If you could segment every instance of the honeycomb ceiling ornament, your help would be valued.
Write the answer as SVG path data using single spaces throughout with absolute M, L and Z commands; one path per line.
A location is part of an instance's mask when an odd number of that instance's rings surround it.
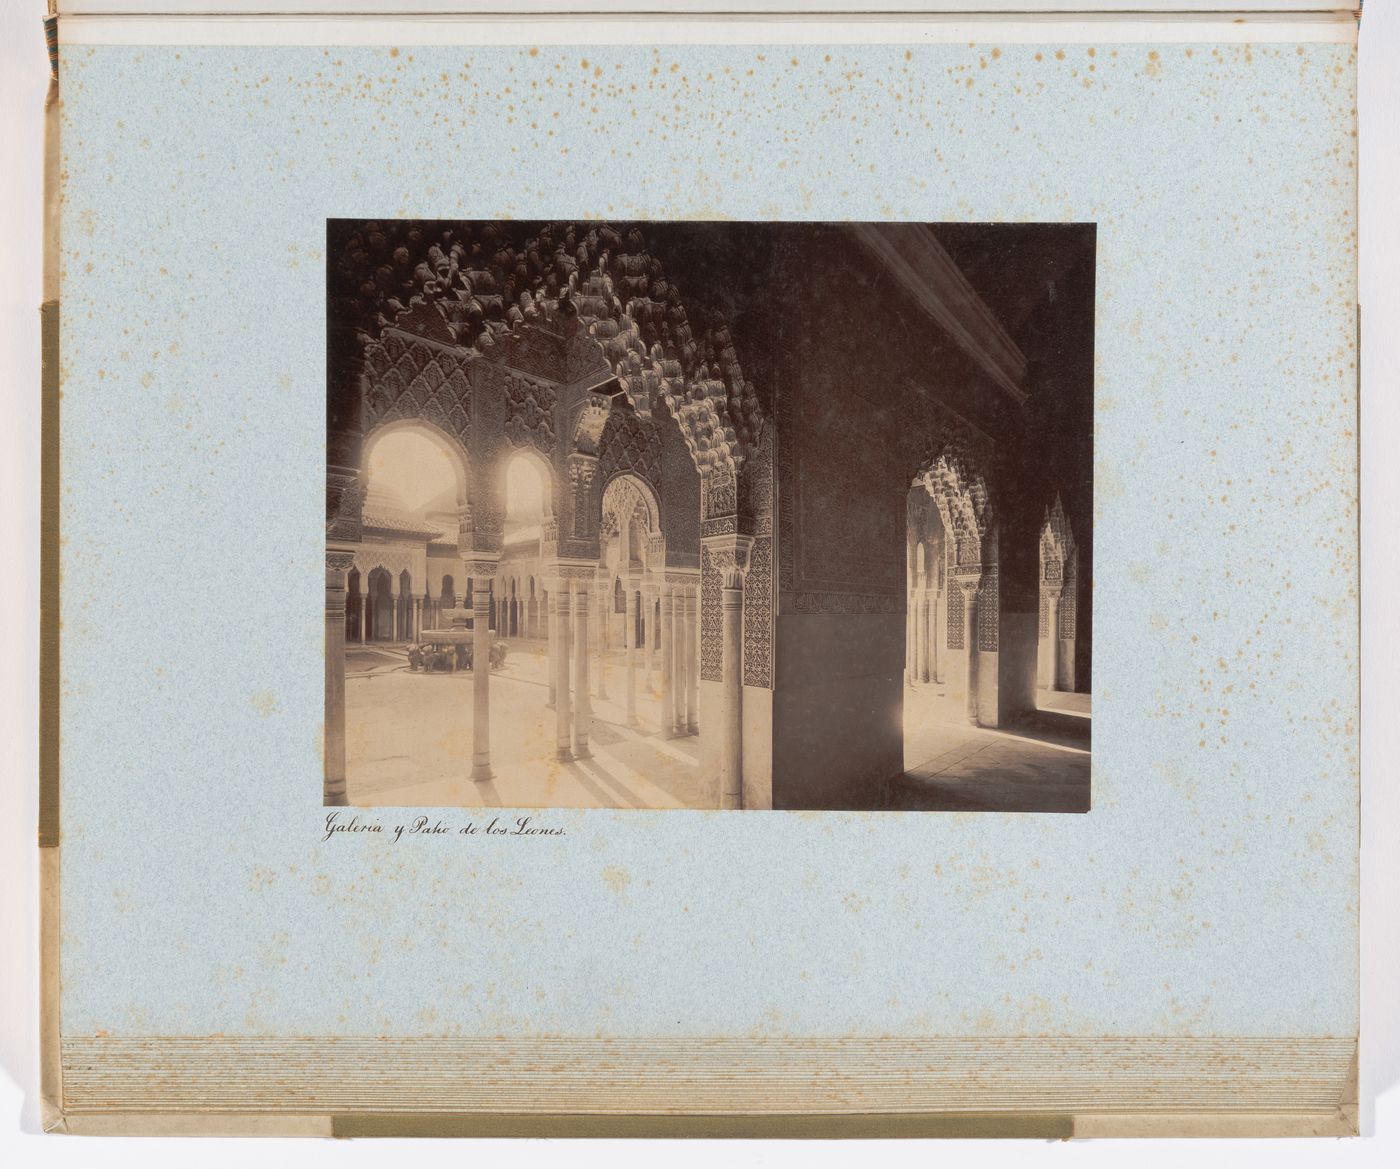
M 581 328 L 598 344 L 633 407 L 645 419 L 662 399 L 678 422 L 699 471 L 737 471 L 761 435 L 764 419 L 753 385 L 745 378 L 727 322 L 713 314 L 695 329 L 680 293 L 636 226 L 622 232 L 607 224 L 551 224 L 538 228 L 506 222 L 487 223 L 368 221 L 346 229 L 331 255 L 330 290 L 333 314 L 371 338 L 390 325 L 458 346 L 472 355 L 489 355 L 500 340 L 531 325 L 563 336 Z
M 953 432 L 932 450 L 922 463 L 914 481 L 925 487 L 933 498 L 946 529 L 954 534 L 960 550 L 959 561 L 964 559 L 961 550 L 973 541 L 979 545 L 993 524 L 993 508 L 987 485 L 964 437 Z

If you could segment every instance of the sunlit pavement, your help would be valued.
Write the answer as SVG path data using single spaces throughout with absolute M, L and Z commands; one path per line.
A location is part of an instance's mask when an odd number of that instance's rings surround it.
M 974 728 L 967 723 L 962 698 L 950 698 L 941 685 L 905 688 L 905 776 L 891 784 L 890 807 L 907 810 L 971 810 L 1037 812 L 1087 812 L 1090 805 L 1090 762 L 1091 696 L 1040 690 L 1037 696 L 1040 713 L 1019 726 L 1005 729 Z
M 557 762 L 555 710 L 548 708 L 544 642 L 511 641 L 505 668 L 493 672 L 491 686 L 491 757 L 494 779 L 480 783 L 470 780 L 473 745 L 472 672 L 432 674 L 408 671 L 404 646 L 351 646 L 347 655 L 347 767 L 350 804 L 360 806 L 428 806 L 666 808 L 716 807 L 713 784 L 702 783 L 696 737 L 667 740 L 658 735 L 659 701 L 648 691 L 646 671 L 637 668 L 638 728 L 625 726 L 625 664 L 621 652 L 608 656 L 605 679 L 608 698 L 593 697 L 592 759 Z M 1040 714 L 1015 728 L 974 728 L 966 723 L 962 700 L 933 685 L 905 688 L 905 774 L 890 785 L 888 807 L 900 810 L 1085 812 L 1090 806 L 1090 695 L 1039 691 Z
M 610 655 L 606 668 L 607 699 L 593 698 L 592 758 L 562 763 L 556 760 L 556 713 L 545 705 L 548 695 L 544 642 L 510 641 L 506 665 L 491 677 L 491 781 L 473 782 L 470 777 L 473 747 L 473 676 L 470 671 L 432 674 L 408 671 L 404 647 L 347 647 L 347 785 L 351 806 L 426 806 L 668 808 L 715 807 L 716 797 L 701 781 L 697 738 L 663 739 L 657 732 L 660 702 L 647 691 L 645 671 L 637 670 L 637 729 L 625 726 L 625 665 L 621 652 Z

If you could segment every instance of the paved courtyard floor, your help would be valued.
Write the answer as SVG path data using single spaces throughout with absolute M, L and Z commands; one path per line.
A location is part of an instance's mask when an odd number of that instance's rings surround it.
M 348 802 L 355 806 L 431 806 L 669 808 L 711 806 L 700 776 L 698 743 L 695 736 L 666 741 L 659 734 L 659 700 L 645 689 L 645 674 L 638 670 L 638 728 L 625 726 L 625 670 L 621 653 L 610 656 L 606 676 L 608 699 L 593 698 L 592 758 L 562 764 L 555 758 L 556 712 L 548 706 L 545 643 L 511 640 L 505 668 L 493 672 L 491 682 L 491 754 L 494 779 L 479 783 L 470 780 L 473 745 L 473 675 L 469 672 L 427 674 L 408 671 L 404 647 L 348 646 L 346 692 Z
M 995 730 L 967 725 L 962 700 L 949 698 L 942 686 L 905 687 L 905 774 L 891 785 L 891 807 L 903 810 L 1013 811 L 1028 812 L 1088 812 L 1090 805 L 1091 696 L 1039 690 L 1037 714 L 1015 727 Z
M 548 707 L 545 643 L 512 639 L 504 669 L 493 672 L 491 685 L 492 781 L 472 782 L 473 674 L 429 674 L 407 670 L 405 646 L 347 646 L 347 779 L 349 802 L 355 806 L 713 808 L 713 786 L 702 781 L 696 737 L 667 740 L 659 736 L 659 699 L 647 689 L 645 671 L 638 669 L 638 728 L 625 726 L 625 668 L 621 652 L 610 656 L 606 669 L 607 699 L 593 698 L 592 758 L 560 764 L 555 757 L 556 712 Z M 891 783 L 888 807 L 898 810 L 1086 812 L 1090 805 L 1091 704 L 1089 695 L 1039 691 L 1037 714 L 1013 729 L 975 728 L 966 723 L 962 700 L 949 697 L 940 685 L 905 689 L 905 774 Z

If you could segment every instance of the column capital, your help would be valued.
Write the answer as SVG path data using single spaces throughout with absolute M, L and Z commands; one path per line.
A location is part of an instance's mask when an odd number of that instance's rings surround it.
M 982 579 L 982 570 L 981 565 L 960 565 L 955 568 L 951 581 L 953 585 L 961 588 L 966 596 L 975 596 L 980 587 Z
M 499 567 L 498 557 L 478 551 L 470 551 L 462 553 L 462 561 L 466 575 L 471 578 L 482 579 L 490 579 L 496 577 Z
M 359 541 L 363 532 L 362 515 L 366 491 L 358 472 L 353 468 L 332 466 L 327 469 L 327 536 L 333 539 Z
M 728 533 L 721 535 L 703 537 L 702 547 L 709 552 L 711 565 L 721 574 L 723 589 L 740 589 L 749 567 L 750 555 L 754 540 L 752 536 L 736 533 Z
M 575 581 L 595 582 L 597 576 L 598 566 L 596 561 L 588 560 L 579 560 L 573 561 L 559 560 L 553 567 L 554 575 L 553 579 L 560 583 Z
M 687 588 L 694 587 L 699 581 L 699 570 L 684 570 L 670 569 L 665 573 L 664 584 L 668 589 Z

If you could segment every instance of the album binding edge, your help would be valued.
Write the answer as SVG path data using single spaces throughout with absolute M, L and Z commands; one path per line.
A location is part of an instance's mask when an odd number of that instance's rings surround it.
M 58 608 L 60 581 L 60 403 L 59 350 L 60 106 L 58 71 L 56 0 L 48 0 L 48 14 L 43 23 L 50 73 L 44 104 L 43 210 L 41 331 L 40 574 L 38 859 L 40 951 L 40 1114 L 44 1132 L 65 1131 L 60 1033 L 60 867 L 59 863 L 60 619 Z
M 443 1139 L 985 1139 L 1057 1140 L 1130 1138 L 1247 1139 L 1269 1138 L 1346 1137 L 1358 1135 L 1355 1107 L 1323 1112 L 1251 1113 L 1208 1112 L 1171 1114 L 1144 1112 L 984 1114 L 980 1113 L 755 1115 L 751 1116 L 613 1114 L 609 1115 L 491 1113 L 406 1114 L 365 1113 L 317 1114 L 247 1114 L 130 1112 L 63 1114 L 48 1131 L 83 1136 L 319 1137 L 341 1139 L 414 1138 Z

